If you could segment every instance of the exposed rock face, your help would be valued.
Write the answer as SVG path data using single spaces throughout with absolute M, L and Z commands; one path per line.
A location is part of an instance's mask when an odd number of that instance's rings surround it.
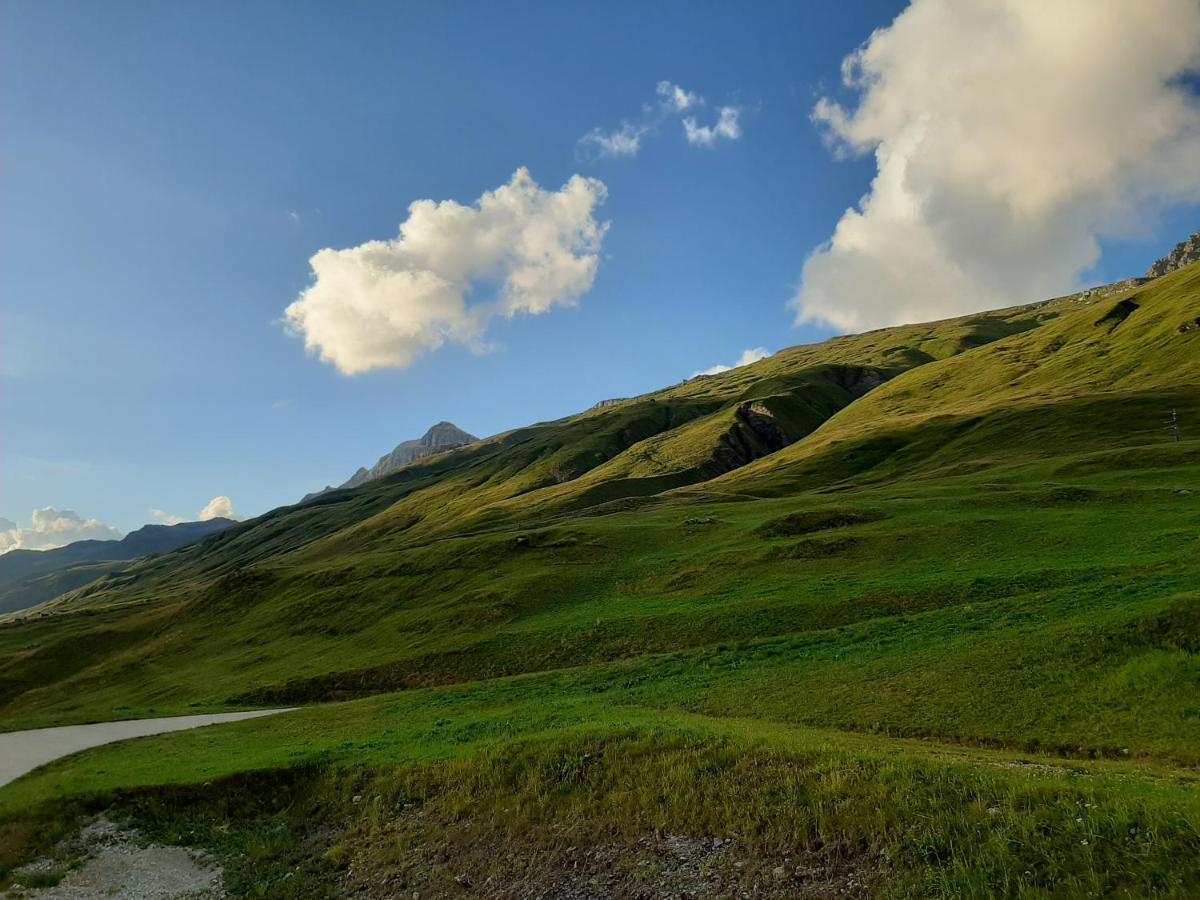
M 338 487 L 344 489 L 353 488 L 386 475 L 416 460 L 475 442 L 479 439 L 449 422 L 442 421 L 430 428 L 421 438 L 402 442 L 389 453 L 383 456 L 369 469 L 361 467 L 345 482 Z M 323 490 L 305 496 L 302 502 L 334 489 L 329 486 Z
M 1154 263 L 1147 272 L 1147 277 L 1156 278 L 1183 267 L 1200 259 L 1200 231 L 1198 231 L 1177 245 L 1168 255 Z
M 611 399 L 601 400 L 592 406 L 589 411 L 599 410 L 616 406 L 627 401 L 630 398 L 613 398 Z
M 858 399 L 865 395 L 886 381 L 888 377 L 881 371 L 873 368 L 840 366 L 831 370 L 827 377 L 835 384 L 847 391 L 853 398 Z
M 783 448 L 792 442 L 778 422 L 773 412 L 762 402 L 757 401 L 742 405 L 736 412 L 733 426 L 722 438 L 710 464 L 716 472 L 730 471 Z

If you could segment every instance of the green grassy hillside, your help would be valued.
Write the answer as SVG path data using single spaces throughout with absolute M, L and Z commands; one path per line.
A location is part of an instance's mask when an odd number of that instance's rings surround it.
M 753 365 L 497 437 L 411 465 L 382 480 L 280 510 L 89 585 L 0 630 L 0 729 L 276 703 L 307 706 L 302 713 L 89 751 L 0 789 L 0 862 L 31 853 L 89 809 L 110 808 L 173 840 L 193 840 L 227 855 L 229 889 L 248 896 L 389 896 L 378 883 L 427 896 L 569 895 L 581 870 L 616 896 L 644 896 L 657 876 L 698 896 L 1152 896 L 1192 896 L 1200 878 L 1196 767 L 1200 765 L 1200 335 L 1200 264 L 1144 285 L 794 348 Z M 709 879 L 687 888 L 677 841 L 692 847 Z M 501 845 L 545 861 L 535 870 L 510 865 Z M 1177 412 L 1181 441 L 1165 424 Z
M 1075 298 L 1032 308 L 1043 324 L 1030 332 L 998 339 L 977 350 L 930 363 L 891 382 L 835 416 L 809 440 L 792 447 L 763 464 L 748 467 L 713 484 L 745 490 L 756 484 L 767 491 L 893 477 L 914 472 L 950 472 L 989 465 L 1001 460 L 1053 456 L 1068 448 L 1075 450 L 1122 447 L 1163 441 L 1172 409 L 1192 423 L 1200 420 L 1195 388 L 1200 381 L 1200 329 L 1194 327 L 1200 283 L 1200 267 L 1193 265 L 1150 283 L 1095 299 Z

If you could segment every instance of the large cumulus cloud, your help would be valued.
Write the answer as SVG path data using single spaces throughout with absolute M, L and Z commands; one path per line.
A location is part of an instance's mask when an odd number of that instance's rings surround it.
M 452 341 L 476 348 L 484 346 L 487 327 L 494 317 L 544 313 L 556 305 L 571 305 L 592 287 L 607 224 L 596 221 L 595 212 L 607 192 L 601 181 L 576 175 L 557 191 L 543 190 L 523 167 L 503 186 L 485 193 L 470 207 L 453 201 L 419 200 L 411 204 L 397 238 L 344 249 L 322 249 L 310 259 L 314 282 L 284 311 L 288 329 L 304 339 L 306 347 L 347 376 L 382 367 L 407 367 L 422 353 Z
M 823 97 L 812 115 L 838 152 L 874 153 L 878 171 L 867 195 L 841 218 L 830 240 L 808 257 L 793 305 L 799 322 L 819 322 L 847 331 L 935 318 L 1041 298 L 1071 290 L 1099 257 L 1098 236 L 1138 232 L 1164 202 L 1200 202 L 1200 109 L 1183 76 L 1200 65 L 1200 2 L 1188 0 L 916 0 L 887 28 L 879 30 L 843 64 L 844 82 L 858 102 L 849 108 Z

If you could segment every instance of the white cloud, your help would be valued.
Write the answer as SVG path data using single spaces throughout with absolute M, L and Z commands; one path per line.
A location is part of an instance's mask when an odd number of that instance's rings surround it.
M 6 519 L 0 519 L 0 554 L 16 549 L 27 549 L 40 550 L 58 547 L 81 540 L 110 540 L 119 539 L 124 535 L 120 530 L 93 519 L 84 519 L 72 510 L 58 510 L 50 507 L 32 511 L 30 526 L 24 527 Z
M 448 201 L 419 200 L 411 204 L 396 240 L 371 242 L 344 250 L 322 249 L 310 259 L 315 281 L 284 312 L 289 332 L 303 337 L 307 348 L 348 376 L 381 367 L 407 367 L 423 352 L 453 341 L 481 350 L 488 325 L 496 315 L 541 314 L 558 305 L 572 305 L 592 287 L 607 223 L 598 223 L 593 214 L 607 194 L 603 182 L 575 175 L 559 191 L 545 191 L 521 168 L 506 185 L 482 195 L 471 207 Z M 468 299 L 485 287 L 494 295 L 470 305 Z
M 704 99 L 696 94 L 685 90 L 680 85 L 664 80 L 658 83 L 656 91 L 659 96 L 663 98 L 661 102 L 677 112 L 681 112 L 705 103 Z
M 205 521 L 216 518 L 238 519 L 233 510 L 232 500 L 227 496 L 219 495 L 210 500 L 197 516 L 200 521 Z
M 656 132 L 665 121 L 678 121 L 681 114 L 690 111 L 694 113 L 681 120 L 686 140 L 692 145 L 711 146 L 721 139 L 735 140 L 741 137 L 740 107 L 724 106 L 719 109 L 716 121 L 711 125 L 700 125 L 694 111 L 705 105 L 705 98 L 665 79 L 656 85 L 657 103 L 644 105 L 642 118 L 634 122 L 623 121 L 621 127 L 610 132 L 596 127 L 577 141 L 578 156 L 585 159 L 600 157 L 632 157 L 638 153 L 645 138 Z
M 1070 292 L 1099 257 L 1098 236 L 1139 231 L 1162 204 L 1200 201 L 1200 109 L 1178 77 L 1200 64 L 1200 5 L 1193 0 L 916 0 L 887 28 L 879 30 L 842 64 L 845 84 L 859 96 L 850 110 L 825 97 L 817 103 L 812 117 L 838 152 L 874 153 L 878 170 L 867 195 L 841 218 L 830 241 L 808 257 L 793 305 L 799 322 L 822 322 L 847 331 L 932 319 Z
M 715 375 L 757 362 L 773 354 L 765 348 L 760 347 L 744 350 L 738 360 L 731 365 L 721 364 L 714 365 L 708 369 L 695 372 L 689 377 L 694 378 L 701 375 Z
M 683 125 L 687 140 L 690 144 L 698 146 L 713 146 L 719 139 L 736 140 L 740 138 L 742 133 L 739 121 L 740 109 L 730 106 L 724 106 L 720 108 L 717 121 L 712 126 L 701 126 L 694 117 L 684 118 Z
M 578 141 L 579 150 L 585 157 L 598 156 L 606 156 L 615 157 L 636 155 L 640 149 L 642 139 L 651 128 L 647 124 L 636 125 L 626 122 L 617 130 L 606 133 L 597 127 Z
M 191 521 L 206 521 L 218 517 L 241 521 L 241 517 L 234 513 L 232 501 L 228 496 L 218 495 L 210 500 L 200 512 L 190 519 L 176 515 L 171 514 L 159 509 L 151 509 L 150 513 L 155 522 L 166 525 L 174 525 Z

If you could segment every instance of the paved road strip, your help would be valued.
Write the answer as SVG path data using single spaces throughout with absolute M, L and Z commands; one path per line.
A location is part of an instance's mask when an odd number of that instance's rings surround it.
M 265 710 L 143 719 L 57 727 L 5 733 L 0 733 L 0 787 L 48 762 L 90 748 L 127 739 L 273 715 L 291 711 L 295 708 Z

